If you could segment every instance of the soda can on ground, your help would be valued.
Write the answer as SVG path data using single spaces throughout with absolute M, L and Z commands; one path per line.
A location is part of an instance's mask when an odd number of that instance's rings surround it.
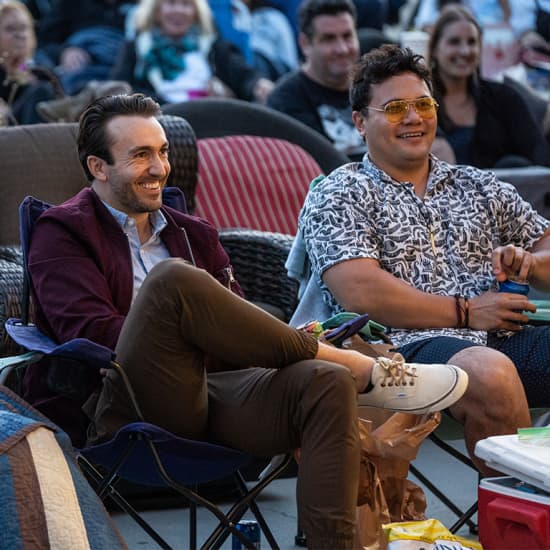
M 261 532 L 257 521 L 253 520 L 240 520 L 236 526 L 237 530 L 238 530 L 244 534 L 252 544 L 255 549 L 260 549 Z M 232 550 L 241 550 L 245 548 L 239 539 L 234 535 L 232 537 Z

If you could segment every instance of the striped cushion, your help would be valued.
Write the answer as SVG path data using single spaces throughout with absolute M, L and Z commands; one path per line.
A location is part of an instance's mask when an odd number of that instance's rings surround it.
M 281 139 L 243 135 L 199 139 L 199 179 L 196 196 L 196 215 L 206 218 L 218 228 L 243 227 L 295 235 L 297 226 L 297 219 L 311 180 L 323 172 L 316 161 L 299 146 Z

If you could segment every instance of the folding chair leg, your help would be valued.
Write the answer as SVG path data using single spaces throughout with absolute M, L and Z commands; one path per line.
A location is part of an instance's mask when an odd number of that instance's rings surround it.
M 467 523 L 471 533 L 477 533 L 477 526 L 471 519 L 477 510 L 477 502 L 465 512 L 462 510 L 453 502 L 439 489 L 427 478 L 412 464 L 410 464 L 410 470 L 419 480 L 423 484 L 446 506 L 454 513 L 458 516 L 459 519 L 455 525 L 459 524 L 455 531 L 450 530 L 454 533 L 465 523 Z
M 437 446 L 452 456 L 457 460 L 461 462 L 465 465 L 474 470 L 477 471 L 476 467 L 470 458 L 462 453 L 446 442 L 434 433 L 429 434 L 429 439 Z
M 478 529 L 477 525 L 469 521 L 472 516 L 478 511 L 478 501 L 474 502 L 467 511 L 466 510 L 463 514 L 449 529 L 450 532 L 454 534 L 466 523 L 467 523 L 469 527 L 470 533 L 474 534 L 478 534 Z
M 263 515 L 256 504 L 255 500 L 251 500 L 248 506 L 255 517 L 271 549 L 278 550 L 279 547 Z M 242 495 L 245 496 L 248 491 L 245 480 L 244 479 L 240 472 L 236 472 L 235 476 Z
M 174 481 L 168 474 L 153 443 L 147 439 L 148 446 L 154 458 L 158 472 L 165 482 L 167 484 L 190 501 L 202 506 L 209 510 L 218 520 L 219 524 L 214 532 L 218 532 L 217 539 L 219 536 L 219 532 L 227 532 L 226 538 L 229 533 L 234 534 L 244 546 L 250 550 L 254 550 L 254 546 L 242 532 L 237 529 L 234 522 L 213 503 L 185 486 Z M 206 543 L 201 546 L 201 549 L 210 550 L 216 547 L 210 542 L 211 536 Z
M 197 504 L 193 501 L 189 501 L 189 546 L 190 550 L 196 550 L 197 544 Z M 193 488 L 197 491 L 197 485 Z
M 104 493 L 107 488 L 112 486 L 114 481 L 118 476 L 117 474 L 122 464 L 126 461 L 127 457 L 131 454 L 137 442 L 138 441 L 132 441 L 118 459 L 115 463 L 110 472 L 104 476 L 102 476 L 102 480 L 99 485 L 97 489 L 98 494 L 102 499 Z
M 102 501 L 109 497 L 121 510 L 129 515 L 163 550 L 172 550 L 172 548 L 138 513 L 122 495 L 117 491 L 113 485 L 109 485 L 101 497 Z M 82 470 L 98 485 L 102 484 L 103 478 L 99 471 L 85 458 L 80 455 L 77 459 Z
M 299 523 L 297 526 L 297 532 L 295 536 L 294 543 L 295 541 L 295 546 L 303 547 L 307 547 L 307 539 L 304 531 L 300 528 Z
M 239 488 L 242 493 L 244 498 L 233 506 L 226 515 L 235 525 L 240 520 L 249 507 L 256 518 L 263 533 L 269 543 L 271 548 L 275 549 L 279 548 L 272 533 L 268 527 L 263 516 L 259 510 L 254 500 L 266 486 L 283 472 L 292 460 L 292 455 L 288 453 L 278 466 L 277 466 L 249 491 L 241 474 L 238 471 L 236 477 Z M 209 544 L 214 544 L 213 548 L 219 548 L 230 534 L 219 525 L 206 542 L 204 548 L 210 548 Z

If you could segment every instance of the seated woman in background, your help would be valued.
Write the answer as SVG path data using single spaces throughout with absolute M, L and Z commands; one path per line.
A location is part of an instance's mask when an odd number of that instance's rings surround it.
M 36 40 L 33 19 L 27 7 L 22 3 L 16 0 L 8 0 L 0 3 L 0 125 L 32 124 L 44 121 L 36 111 L 36 104 L 41 101 L 50 100 L 63 95 L 61 87 L 57 79 L 50 70 L 33 64 L 33 58 L 36 47 Z
M 475 19 L 467 9 L 459 5 L 449 5 L 443 8 L 432 30 L 428 47 L 428 58 L 433 75 L 434 95 L 440 106 L 438 113 L 438 136 L 448 141 L 459 164 L 469 164 L 481 168 L 491 168 L 536 165 L 550 166 L 550 145 L 544 136 L 541 121 L 537 121 L 526 103 L 516 90 L 507 85 L 482 79 L 479 73 L 481 50 L 481 30 Z
M 206 0 L 141 0 L 134 14 L 135 39 L 125 44 L 111 76 L 113 79 L 129 81 L 134 90 L 156 97 L 160 102 L 175 103 L 207 95 L 233 95 L 241 99 L 257 101 L 263 103 L 273 86 L 272 82 L 258 74 L 246 61 L 235 45 L 218 38 L 213 26 L 211 11 Z

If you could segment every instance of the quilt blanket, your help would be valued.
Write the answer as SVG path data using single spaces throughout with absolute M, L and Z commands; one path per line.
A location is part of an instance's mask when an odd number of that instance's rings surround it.
M 103 505 L 79 469 L 69 438 L 63 431 L 6 387 L 0 386 L 0 533 L 0 548 L 8 548 L 12 550 L 48 549 L 63 550 L 108 550 L 127 548 Z

